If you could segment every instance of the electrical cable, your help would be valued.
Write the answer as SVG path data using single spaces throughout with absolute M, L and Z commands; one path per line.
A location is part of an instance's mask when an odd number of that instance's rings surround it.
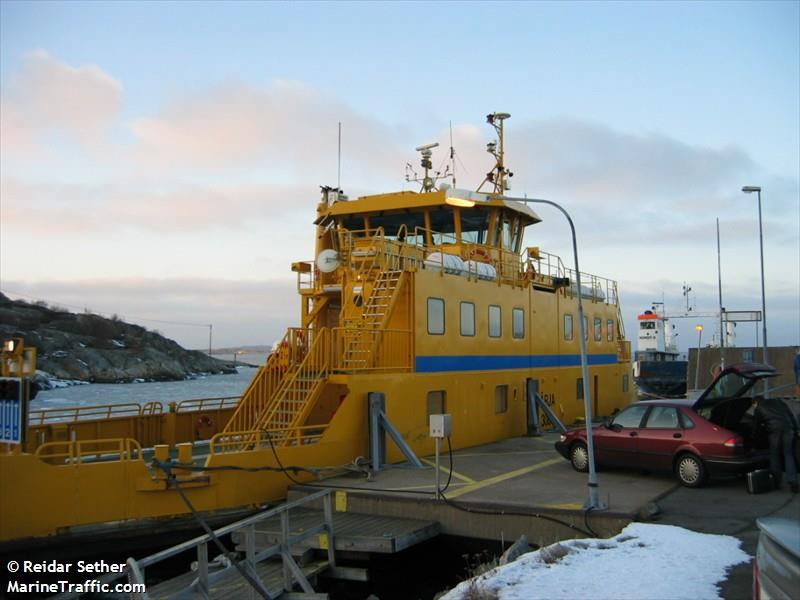
M 175 476 L 171 471 L 173 465 L 169 463 L 163 463 L 159 461 L 153 461 L 154 465 L 163 470 L 167 477 L 167 481 L 173 485 L 185 504 L 189 509 L 192 515 L 206 533 L 212 540 L 223 555 L 232 563 L 242 576 L 253 588 L 260 596 L 268 600 L 271 598 L 268 592 L 260 581 L 251 575 L 233 555 L 227 549 L 222 543 L 208 524 L 197 511 L 181 487 Z

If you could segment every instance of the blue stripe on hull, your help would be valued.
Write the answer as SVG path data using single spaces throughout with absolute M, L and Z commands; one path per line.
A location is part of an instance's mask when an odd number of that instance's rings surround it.
M 417 356 L 415 362 L 417 372 L 470 371 L 498 370 L 580 366 L 580 354 L 568 354 L 566 355 L 504 355 L 432 356 Z M 600 365 L 615 364 L 617 360 L 617 353 L 612 354 L 588 354 L 588 365 Z

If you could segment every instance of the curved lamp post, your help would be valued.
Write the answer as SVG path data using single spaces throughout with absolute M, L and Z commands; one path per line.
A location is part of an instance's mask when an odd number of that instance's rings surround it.
M 595 466 L 592 430 L 592 416 L 587 353 L 586 344 L 587 334 L 582 302 L 580 271 L 579 267 L 576 234 L 574 224 L 570 216 L 564 208 L 555 202 L 544 199 L 520 198 L 513 198 L 505 197 L 510 200 L 528 203 L 536 203 L 549 205 L 557 209 L 566 217 L 571 230 L 576 279 L 576 288 L 578 300 L 578 314 L 580 325 L 581 364 L 587 444 L 589 463 L 588 483 L 589 495 L 583 509 L 592 510 L 603 510 L 609 507 L 599 499 L 599 488 Z
M 695 330 L 698 331 L 698 348 L 696 364 L 695 389 L 699 389 L 699 380 L 700 362 L 701 342 L 702 338 L 702 334 L 704 327 L 699 324 L 695 326 Z
M 762 310 L 762 342 L 763 346 L 762 355 L 762 360 L 764 364 L 768 364 L 768 354 L 767 331 L 766 318 L 765 295 L 764 255 L 763 246 L 763 232 L 762 221 L 761 198 L 761 190 L 760 186 L 743 186 L 741 192 L 748 193 L 757 193 L 758 201 L 759 230 L 760 252 L 761 280 Z M 766 378 L 764 383 L 765 397 L 768 397 Z

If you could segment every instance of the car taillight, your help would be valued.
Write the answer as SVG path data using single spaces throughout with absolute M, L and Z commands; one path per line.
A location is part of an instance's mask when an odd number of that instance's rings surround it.
M 738 448 L 743 447 L 743 441 L 741 437 L 735 436 L 726 440 L 723 444 L 725 447 L 732 448 Z

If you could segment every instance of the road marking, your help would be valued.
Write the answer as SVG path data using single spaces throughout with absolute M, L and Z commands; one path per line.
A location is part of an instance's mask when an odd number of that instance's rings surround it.
M 583 505 L 579 503 L 557 503 L 553 504 L 547 504 L 543 506 L 550 508 L 562 509 L 573 510 L 579 510 L 583 508 Z
M 563 463 L 563 457 L 555 458 L 533 465 L 512 471 L 489 478 L 461 488 L 452 493 L 448 494 L 448 498 L 454 498 L 479 489 L 493 485 L 555 464 Z
M 453 477 L 455 477 L 467 483 L 473 484 L 477 481 L 465 475 L 463 475 L 453 470 L 452 473 Z M 449 466 L 445 466 L 440 464 L 439 469 L 444 473 L 449 475 L 450 471 Z M 422 461 L 434 468 L 435 468 L 435 463 L 427 459 L 423 458 Z

